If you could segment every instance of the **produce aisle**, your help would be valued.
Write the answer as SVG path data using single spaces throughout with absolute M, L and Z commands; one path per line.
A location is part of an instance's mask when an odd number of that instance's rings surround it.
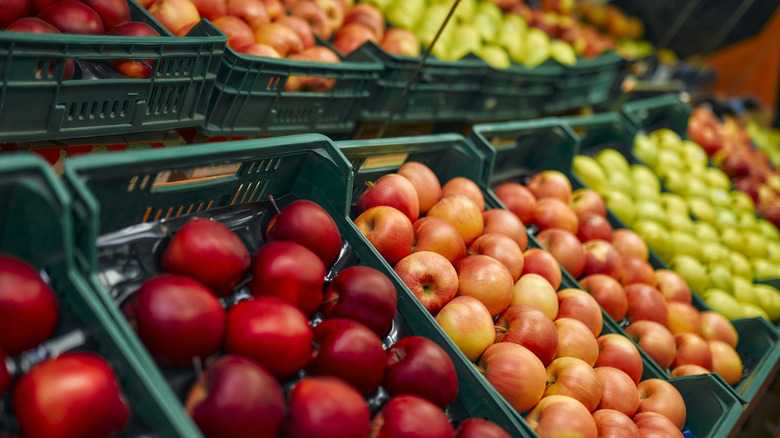
M 649 7 L 636 1 L 479 0 L 0 0 L 0 437 L 336 437 L 780 437 L 780 130 L 777 107 L 780 11 L 770 1 L 714 2 L 705 13 L 696 2 Z

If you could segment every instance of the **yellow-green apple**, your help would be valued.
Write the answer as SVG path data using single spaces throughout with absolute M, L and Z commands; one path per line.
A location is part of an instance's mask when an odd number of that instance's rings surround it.
M 672 384 L 667 381 L 655 378 L 651 378 L 640 382 L 637 386 L 640 399 L 640 404 L 637 410 L 637 414 L 648 412 L 652 412 L 660 414 L 664 416 L 668 419 L 680 430 L 684 427 L 686 419 L 686 406 L 681 394 Z
M 576 215 L 567 204 L 556 198 L 543 198 L 536 201 L 536 210 L 534 216 L 533 221 L 540 230 L 551 228 L 559 228 L 570 232 L 576 235 L 578 228 L 578 219 Z
M 485 207 L 484 197 L 483 196 L 480 187 L 473 181 L 464 177 L 455 177 L 446 182 L 442 187 L 442 197 L 457 194 L 461 194 L 468 197 L 483 211 Z
M 527 348 L 537 356 L 546 367 L 555 357 L 558 346 L 558 338 L 554 322 L 536 306 L 526 304 L 509 307 L 498 319 L 495 324 L 496 336 L 496 342 L 509 342 L 518 344 Z
M 614 149 L 604 149 L 594 156 L 595 160 L 605 169 L 609 169 L 614 172 L 628 174 L 631 172 L 630 165 L 624 156 L 618 151 Z
M 413 161 L 407 161 L 398 169 L 397 173 L 406 178 L 411 182 L 417 192 L 419 203 L 419 210 L 420 214 L 425 214 L 441 197 L 441 185 L 436 175 L 429 167 L 422 163 Z
M 601 187 L 606 185 L 607 180 L 607 176 L 601 166 L 596 160 L 589 156 L 582 155 L 578 155 L 573 158 L 572 168 L 580 179 L 589 187 L 597 191 L 601 190 Z
M 504 234 L 496 233 L 485 233 L 472 242 L 468 249 L 469 255 L 485 255 L 494 258 L 503 264 L 511 274 L 513 281 L 516 281 L 522 274 L 524 262 L 522 250 L 512 238 Z
M 580 359 L 592 366 L 595 364 L 599 353 L 599 347 L 596 338 L 590 330 L 585 324 L 578 320 L 570 318 L 559 318 L 554 321 L 558 337 L 558 346 L 556 358 L 567 357 L 575 357 Z
M 624 287 L 625 292 L 629 302 L 627 317 L 631 322 L 646 320 L 654 321 L 662 324 L 666 324 L 668 320 L 668 313 L 666 301 L 657 289 L 649 285 L 641 283 L 635 283 Z
M 708 342 L 712 358 L 712 371 L 718 374 L 729 384 L 733 386 L 737 385 L 740 381 L 742 376 L 742 362 L 740 357 L 732 346 L 722 341 L 716 340 L 709 340 Z
M 641 349 L 663 369 L 669 368 L 674 360 L 676 353 L 676 343 L 674 337 L 666 326 L 656 322 L 646 320 L 631 323 L 625 330 L 628 336 L 636 342 Z
M 606 217 L 606 206 L 603 199 L 601 197 L 595 190 L 587 188 L 584 188 L 573 191 L 569 205 L 581 221 L 583 215 L 590 213 Z
M 531 248 L 524 251 L 524 265 L 522 275 L 533 274 L 538 274 L 548 281 L 551 286 L 556 290 L 560 287 L 562 280 L 562 274 L 560 265 L 551 253 L 539 248 Z
M 525 419 L 529 426 L 542 438 L 573 436 L 585 438 L 597 438 L 598 434 L 596 423 L 588 409 L 577 399 L 563 395 L 550 395 L 543 398 L 527 415 Z
M 494 193 L 509 211 L 513 212 L 519 217 L 523 224 L 531 224 L 534 220 L 536 209 L 536 199 L 532 193 L 523 185 L 515 183 L 504 183 L 494 189 Z
M 599 350 L 599 354 L 594 367 L 610 367 L 618 369 L 627 374 L 636 385 L 640 381 L 643 371 L 643 364 L 641 355 L 634 344 L 627 338 L 619 334 L 611 333 L 600 336 L 597 340 Z
M 688 285 L 693 292 L 703 292 L 707 284 L 708 280 L 706 268 L 702 264 L 692 257 L 685 255 L 676 255 L 671 259 L 670 267 L 685 280 Z
M 483 212 L 483 219 L 484 225 L 483 234 L 494 233 L 499 233 L 507 235 L 515 241 L 522 251 L 526 250 L 528 239 L 527 233 L 524 225 L 517 215 L 507 210 L 498 208 L 487 210 Z
M 412 252 L 414 241 L 414 232 L 412 223 L 406 215 L 393 207 L 383 206 L 377 206 L 369 209 L 360 214 L 355 220 L 355 225 L 385 260 L 389 264 L 393 266 L 400 260 Z
M 547 375 L 547 385 L 544 393 L 544 397 L 555 395 L 563 395 L 574 398 L 583 404 L 591 414 L 597 407 L 602 397 L 601 385 L 592 366 L 580 359 L 573 357 L 561 357 L 554 360 L 546 367 Z
M 404 394 L 413 394 L 424 398 L 443 408 L 450 404 L 457 398 L 458 388 L 458 382 L 454 364 L 445 351 L 433 341 L 420 336 L 409 336 L 399 340 L 386 351 L 386 371 L 382 385 L 392 397 Z
M 285 412 L 285 402 L 281 386 L 273 375 L 253 361 L 245 357 L 226 355 L 217 360 L 204 371 L 190 390 L 186 403 L 186 411 L 206 437 L 253 435 L 262 430 L 268 436 L 278 436 L 283 424 Z
M 394 268 L 396 273 L 420 302 L 430 313 L 435 315 L 445 304 L 454 298 L 458 290 L 458 273 L 449 261 L 444 257 L 437 253 L 429 251 L 420 251 L 409 255 L 400 260 Z
M 709 289 L 704 291 L 703 295 L 704 301 L 711 309 L 725 316 L 730 319 L 737 319 L 743 317 L 743 310 L 740 304 L 734 296 L 724 291 L 715 289 Z
M 447 221 L 438 217 L 429 216 L 421 218 L 414 222 L 413 227 L 415 237 L 415 241 L 411 252 L 428 251 L 433 251 L 443 256 L 454 265 L 467 255 L 467 249 L 465 243 L 456 229 Z
M 588 293 L 580 289 L 570 288 L 560 290 L 557 294 L 558 302 L 558 310 L 556 318 L 572 318 L 578 320 L 586 325 L 595 337 L 601 333 L 603 326 L 603 317 L 601 309 L 597 301 Z
M 513 288 L 514 282 L 508 269 L 499 261 L 486 255 L 474 254 L 462 259 L 456 266 L 458 281 L 457 296 L 470 296 L 478 299 L 486 306 L 492 317 L 496 317 L 509 306 L 513 296 Z
M 502 428 L 491 421 L 480 418 L 473 417 L 461 422 L 455 432 L 456 434 L 456 438 L 511 438 L 509 434 Z
M 264 44 L 272 47 L 283 57 L 303 51 L 303 42 L 295 31 L 288 27 L 282 24 L 273 22 L 259 27 L 254 32 L 254 39 L 256 44 Z
M 601 385 L 602 396 L 597 409 L 610 409 L 618 411 L 630 417 L 634 415 L 640 403 L 637 387 L 633 379 L 620 369 L 606 366 L 594 368 L 597 377 Z
M 655 286 L 655 272 L 650 264 L 645 260 L 630 256 L 623 256 L 622 261 L 620 283 L 625 286 L 635 283 L 642 283 Z
M 417 220 L 420 212 L 419 205 L 419 199 L 414 185 L 406 178 L 398 174 L 391 173 L 383 176 L 373 182 L 366 182 L 367 187 L 358 198 L 356 205 L 359 214 L 375 206 L 387 206 L 395 208 L 404 213 L 412 223 Z
M 543 198 L 555 198 L 567 204 L 569 203 L 572 193 L 572 187 L 567 177 L 561 172 L 552 170 L 548 170 L 536 174 L 529 180 L 526 186 L 538 201 Z
M 671 239 L 668 229 L 664 226 L 652 220 L 639 217 L 635 224 L 632 226 L 636 233 L 645 241 L 649 248 L 653 250 L 662 260 L 667 260 L 674 255 L 674 243 Z
M 546 381 L 546 373 L 544 365 L 534 353 L 525 347 L 514 343 L 506 342 L 501 342 L 489 346 L 480 358 L 479 365 L 488 381 L 507 401 L 516 411 L 521 413 L 526 411 L 538 403 L 544 393 Z
M 585 267 L 585 253 L 581 243 L 577 236 L 566 230 L 555 228 L 549 228 L 540 232 L 536 237 L 538 243 L 553 255 L 560 264 L 562 268 L 576 278 L 580 276 Z
M 344 26 L 354 22 L 360 23 L 371 28 L 375 35 L 380 40 L 384 39 L 386 24 L 383 16 L 380 10 L 373 5 L 366 3 L 360 3 L 350 8 L 347 12 L 344 19 Z
M 440 200 L 429 209 L 427 216 L 439 217 L 446 220 L 457 229 L 464 242 L 468 245 L 482 233 L 484 228 L 484 224 L 482 216 L 482 211 L 469 197 L 459 194 L 442 197 Z
M 645 412 L 634 415 L 633 420 L 643 437 L 683 438 L 683 435 L 673 422 L 663 415 L 652 412 Z
M 598 437 L 609 438 L 642 438 L 638 428 L 631 418 L 620 412 L 609 409 L 599 409 L 593 413 L 593 417 L 596 423 L 598 431 Z
M 637 213 L 633 201 L 630 196 L 615 189 L 609 189 L 602 194 L 607 208 L 612 212 L 622 221 L 627 225 L 632 225 L 635 221 L 637 217 Z
M 628 310 L 628 300 L 623 288 L 615 278 L 604 274 L 594 274 L 582 278 L 579 282 L 580 287 L 592 295 L 597 302 L 612 319 L 618 322 L 622 321 L 625 317 Z
M 331 27 L 326 11 L 316 3 L 312 1 L 300 1 L 288 9 L 292 15 L 306 20 L 310 25 L 314 34 L 320 38 L 326 40 L 330 39 L 334 31 Z M 270 17 L 272 21 L 283 18 L 284 12 L 276 18 L 272 10 L 273 6 L 267 4 Z
M 612 244 L 604 240 L 595 239 L 584 243 L 582 246 L 585 253 L 585 266 L 582 275 L 587 276 L 595 274 L 606 274 L 616 279 L 620 279 L 622 262 L 620 255 Z
M 395 28 L 388 29 L 383 38 L 381 44 L 382 49 L 388 53 L 400 56 L 416 57 L 420 55 L 421 51 L 421 43 L 417 36 L 413 33 L 405 29 L 394 27 Z
M 397 298 L 397 293 L 394 285 L 385 274 L 373 268 L 365 266 L 352 266 L 341 271 L 328 285 L 325 290 L 323 303 L 320 310 L 326 318 L 336 317 L 349 318 L 364 324 L 380 336 L 384 336 L 392 326 L 392 322 L 396 312 Z
M 707 341 L 700 336 L 692 333 L 679 333 L 674 336 L 677 346 L 677 352 L 671 367 L 677 367 L 686 364 L 693 364 L 701 366 L 712 371 L 712 356 Z
M 699 365 L 691 364 L 685 364 L 673 368 L 669 374 L 671 378 L 678 377 L 696 375 L 705 374 L 709 374 L 711 371 Z
M 692 295 L 690 289 L 684 279 L 674 271 L 666 269 L 660 269 L 655 271 L 655 285 L 668 302 L 678 302 L 691 304 L 692 300 Z
M 587 213 L 579 216 L 579 226 L 577 236 L 582 243 L 596 239 L 611 241 L 613 237 L 613 230 L 611 225 L 604 216 L 594 213 Z
M 377 334 L 361 323 L 347 318 L 333 318 L 321 322 L 314 327 L 314 333 L 312 359 L 306 367 L 307 374 L 316 375 L 325 375 L 337 377 L 350 384 L 364 395 L 370 394 L 378 388 L 383 379 L 385 370 L 385 353 L 383 345 Z
M 668 315 L 666 324 L 672 334 L 676 334 L 686 332 L 697 334 L 701 334 L 701 318 L 698 310 L 690 304 L 679 302 L 667 302 Z
M 700 313 L 701 329 L 701 335 L 704 339 L 711 340 L 721 340 L 736 349 L 738 342 L 738 333 L 730 321 L 721 314 L 711 311 L 704 311 Z
M 514 284 L 510 306 L 514 306 L 522 304 L 530 304 L 535 306 L 541 310 L 553 321 L 558 315 L 559 305 L 555 290 L 545 278 L 537 274 L 530 273 L 522 276 Z
M 767 314 L 772 322 L 776 322 L 780 321 L 780 292 L 772 286 L 763 284 L 756 284 L 754 287 L 754 291 L 758 297 L 759 305 Z
M 289 392 L 285 428 L 285 437 L 298 438 L 315 436 L 333 438 L 351 436 L 363 436 L 369 428 L 370 418 L 370 411 L 362 395 L 356 390 L 340 379 L 328 376 L 308 377 L 297 382 Z
M 485 350 L 495 342 L 496 335 L 493 319 L 485 305 L 477 299 L 469 296 L 457 296 L 442 308 L 436 316 L 436 320 L 442 329 L 470 361 L 476 362 Z
M 333 47 L 340 53 L 345 56 L 350 54 L 368 41 L 372 41 L 376 44 L 380 44 L 381 40 L 377 38 L 372 28 L 360 23 L 354 22 L 338 29 L 334 38 Z M 324 0 L 328 2 L 333 0 Z
M 407 435 L 410 431 L 414 431 L 418 436 L 426 438 L 455 438 L 453 427 L 442 408 L 419 396 L 408 394 L 396 396 L 390 399 L 375 416 L 371 423 L 371 437 L 390 437 Z

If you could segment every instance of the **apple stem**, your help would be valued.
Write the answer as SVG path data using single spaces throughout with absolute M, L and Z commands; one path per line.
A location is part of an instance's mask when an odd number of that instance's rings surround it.
M 366 187 L 371 188 L 375 187 L 374 186 L 374 183 L 372 181 L 369 181 L 365 182 Z
M 480 374 L 484 375 L 486 374 L 486 370 L 478 365 L 474 365 L 480 373 Z
M 333 298 L 326 300 L 325 300 L 320 304 L 324 304 L 336 302 L 340 299 L 336 297 L 337 298 Z
M 268 197 L 271 203 L 276 211 L 277 214 L 280 214 L 280 210 L 274 199 L 273 195 L 269 195 Z
M 502 334 L 506 333 L 507 329 L 506 327 L 495 325 L 494 327 L 496 331 L 497 335 L 498 333 Z

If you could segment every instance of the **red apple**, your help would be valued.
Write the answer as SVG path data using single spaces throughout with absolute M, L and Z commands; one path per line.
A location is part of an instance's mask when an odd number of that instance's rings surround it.
M 227 312 L 227 327 L 223 349 L 225 353 L 245 356 L 254 360 L 281 380 L 292 376 L 307 364 L 311 356 L 311 345 L 313 333 L 306 316 L 299 309 L 275 297 L 261 297 L 239 302 Z
M 592 274 L 580 280 L 579 285 L 586 291 L 591 294 L 608 315 L 617 322 L 623 321 L 628 310 L 628 300 L 622 286 L 613 277 L 603 274 Z
M 494 191 L 494 193 L 504 205 L 507 209 L 515 214 L 519 217 L 523 224 L 530 224 L 534 222 L 536 211 L 536 199 L 532 193 L 526 187 L 516 183 L 506 183 L 497 187 Z
M 570 318 L 559 318 L 554 321 L 558 337 L 558 346 L 556 358 L 567 357 L 575 357 L 582 360 L 587 363 L 592 367 L 595 364 L 599 354 L 599 347 L 595 337 L 587 326 L 578 320 Z
M 372 28 L 363 24 L 355 22 L 344 26 L 338 30 L 334 38 L 333 47 L 344 56 L 347 56 L 368 41 L 371 41 L 377 44 L 381 42 L 376 36 Z M 319 0 L 322 1 L 333 1 L 331 0 Z
M 406 215 L 393 207 L 383 206 L 376 206 L 365 211 L 355 219 L 355 225 L 385 260 L 389 265 L 393 266 L 412 252 L 414 240 L 414 232 L 412 224 Z
M 339 255 L 341 248 L 341 235 L 335 222 L 325 209 L 316 203 L 308 200 L 297 200 L 285 207 L 276 217 L 269 229 L 267 235 L 268 241 L 292 241 L 300 244 L 317 254 L 325 265 L 329 266 Z
M 622 262 L 620 255 L 612 244 L 606 241 L 597 239 L 589 241 L 583 244 L 583 249 L 585 252 L 585 267 L 583 273 L 584 277 L 594 274 L 605 274 L 617 279 L 621 278 Z
M 484 227 L 483 234 L 494 233 L 499 233 L 507 235 L 515 241 L 522 251 L 525 251 L 528 243 L 528 236 L 524 225 L 520 220 L 518 216 L 507 210 L 497 208 L 487 210 L 483 212 L 483 217 Z
M 8 32 L 42 33 L 62 34 L 57 28 L 46 22 L 35 17 L 23 17 L 11 22 L 3 31 Z
M 0 13 L 0 29 L 7 27 L 11 23 L 30 14 L 30 4 L 29 0 L 3 0 L 0 4 L 2 10 Z
M 666 325 L 670 330 L 672 334 L 687 332 L 693 333 L 697 335 L 701 333 L 701 318 L 698 310 L 690 304 L 672 301 L 667 303 L 668 316 Z
M 36 270 L 25 262 L 12 256 L 0 254 L 0 349 L 9 355 L 14 356 L 34 347 L 50 338 L 56 329 L 59 319 L 59 315 L 56 298 L 53 291 Z
M 645 352 L 663 369 L 669 368 L 674 360 L 676 352 L 676 343 L 674 337 L 668 329 L 663 325 L 654 321 L 644 320 L 631 323 L 625 330 L 629 337 L 631 337 L 639 346 Z
M 403 258 L 393 267 L 396 273 L 420 302 L 430 313 L 435 315 L 445 304 L 454 298 L 458 290 L 458 273 L 446 258 L 436 253 L 428 251 L 420 251 Z
M 442 197 L 441 192 L 441 185 L 436 175 L 429 167 L 422 163 L 411 161 L 407 161 L 398 169 L 397 173 L 410 181 L 415 188 L 419 202 L 419 213 L 424 214 Z M 355 6 L 355 9 L 361 8 L 374 7 L 366 3 L 361 3 Z M 384 18 L 381 18 L 382 27 L 385 25 Z
M 577 234 L 578 239 L 583 243 L 591 240 L 598 239 L 607 241 L 611 241 L 613 236 L 613 230 L 611 225 L 604 216 L 594 213 L 587 213 L 579 216 L 579 226 Z
M 567 177 L 561 172 L 552 170 L 548 170 L 535 174 L 526 185 L 538 201 L 544 198 L 555 198 L 567 204 L 569 203 L 572 193 L 572 188 Z
M 253 56 L 268 57 L 273 58 L 281 58 L 280 54 L 276 51 L 273 47 L 261 44 L 251 44 L 238 49 L 237 48 L 236 52 L 245 54 Z
M 573 357 L 561 357 L 554 360 L 546 367 L 547 375 L 547 386 L 545 390 L 544 397 L 555 395 L 562 395 L 574 398 L 580 402 L 591 412 L 595 410 L 601 399 L 602 393 L 600 383 L 592 366 L 580 359 Z
M 38 18 L 51 24 L 64 33 L 92 35 L 104 35 L 105 28 L 100 16 L 95 10 L 80 1 L 74 0 L 62 0 L 53 4 L 42 11 L 38 14 Z
M 139 78 L 147 78 L 151 75 L 154 64 L 154 59 L 141 60 L 143 61 L 123 60 L 112 60 L 108 62 L 116 71 L 128 77 Z M 148 37 L 160 36 L 156 30 L 146 23 L 133 21 L 118 25 L 112 28 L 108 34 L 118 36 L 150 36 Z M 124 5 L 128 3 L 123 0 Z
M 554 360 L 558 347 L 558 338 L 555 323 L 536 306 L 525 304 L 510 307 L 496 320 L 496 342 L 510 342 L 518 344 L 528 349 L 536 355 L 545 366 Z
M 575 436 L 585 438 L 597 438 L 598 429 L 595 421 L 586 407 L 577 399 L 563 395 L 551 395 L 543 398 L 527 415 L 525 419 L 529 426 L 542 438 L 562 437 Z
M 267 24 L 271 21 L 267 8 L 260 0 L 230 0 L 227 4 L 227 13 L 243 20 L 255 31 L 260 27 Z
M 701 366 L 692 364 L 685 364 L 673 368 L 669 374 L 671 378 L 686 376 L 705 374 L 711 373 L 711 371 Z
M 475 417 L 467 419 L 461 423 L 456 430 L 456 438 L 510 438 L 510 435 L 506 431 L 496 424 L 490 421 Z
M 127 22 L 131 20 L 129 6 L 126 0 L 78 0 L 81 1 L 96 11 L 99 15 L 105 27 L 105 32 L 107 32 L 119 25 Z
M 602 392 L 602 397 L 598 407 L 600 409 L 612 409 L 620 412 L 628 416 L 633 416 L 639 405 L 640 401 L 636 385 L 632 379 L 624 372 L 616 368 L 602 366 L 594 369 L 601 386 Z
M 380 336 L 384 336 L 391 327 L 396 312 L 397 294 L 395 287 L 388 277 L 380 271 L 370 267 L 362 266 L 352 266 L 341 271 L 328 285 L 325 291 L 321 311 L 326 318 L 336 317 L 349 318 L 364 324 Z
M 506 400 L 517 412 L 524 412 L 536 405 L 542 397 L 546 382 L 546 372 L 543 364 L 535 354 L 523 346 L 509 342 L 502 342 L 489 346 L 480 358 L 479 366 L 484 372 L 485 377 L 488 381 Z
M 635 415 L 633 419 L 643 437 L 681 438 L 684 436 L 672 421 L 671 421 L 663 415 L 652 412 L 646 412 Z
M 670 383 L 664 380 L 654 378 L 642 381 L 637 386 L 640 398 L 640 404 L 637 410 L 637 414 L 645 412 L 654 412 L 662 415 L 669 419 L 679 430 L 684 427 L 686 419 L 686 405 L 679 391 Z
M 139 337 L 151 354 L 171 366 L 185 366 L 190 364 L 195 356 L 204 359 L 216 353 L 220 348 L 225 330 L 226 315 L 222 306 L 215 296 L 202 284 L 191 278 L 175 274 L 164 274 L 146 281 L 131 299 L 125 310 L 129 317 L 134 319 Z
M 346 8 L 344 4 L 338 0 L 312 0 L 325 11 L 329 21 L 332 31 L 335 32 L 344 27 L 344 20 L 346 12 Z
M 177 34 L 184 27 L 190 24 L 199 22 L 201 18 L 196 6 L 190 0 L 157 0 L 149 6 L 148 12 L 173 34 Z
M 231 293 L 233 289 L 243 278 L 249 266 L 249 253 L 245 245 L 230 229 L 218 222 L 207 219 L 197 218 L 189 221 L 174 235 L 162 256 L 162 266 L 165 271 L 188 276 L 197 280 L 207 286 L 216 296 L 225 296 Z
M 540 309 L 553 321 L 557 316 L 559 311 L 559 302 L 555 291 L 547 280 L 543 277 L 537 274 L 530 273 L 524 275 L 514 284 L 510 306 L 525 304 L 533 305 Z
M 609 438 L 642 438 L 638 428 L 631 418 L 620 412 L 609 409 L 599 409 L 593 413 L 593 417 L 596 423 L 598 430 L 598 437 Z
M 205 370 L 190 391 L 186 404 L 187 411 L 206 438 L 226 436 L 257 436 L 268 438 L 279 436 L 285 413 L 285 402 L 281 386 L 269 372 L 254 362 L 244 357 L 227 355 L 220 358 Z
M 130 410 L 109 362 L 93 353 L 81 352 L 72 352 L 40 363 L 18 379 L 11 394 L 11 407 L 23 435 L 42 438 L 67 436 L 72 437 L 89 437 L 118 435 L 129 419 Z
M 673 271 L 668 269 L 660 269 L 655 271 L 655 286 L 667 300 L 667 302 L 672 302 L 674 301 L 691 304 L 692 300 L 692 295 L 690 289 L 685 281 L 680 275 Z
M 478 254 L 489 256 L 501 262 L 509 271 L 514 281 L 521 277 L 524 261 L 522 251 L 515 241 L 507 235 L 498 233 L 486 233 L 479 237 L 470 245 L 468 250 L 470 255 Z
M 364 398 L 353 388 L 341 380 L 333 377 L 307 377 L 297 382 L 289 394 L 288 411 L 284 430 L 286 438 L 308 438 L 316 436 L 323 438 L 364 437 L 369 429 L 370 417 L 370 410 Z
M 320 76 L 290 76 L 285 84 L 284 91 L 297 91 L 326 92 L 332 90 L 336 82 L 336 78 Z M 325 62 L 330 63 L 338 63 L 342 61 L 337 54 L 326 47 L 315 46 L 304 50 L 300 53 L 288 55 L 287 59 L 294 60 L 301 60 L 321 63 Z
M 493 318 L 488 310 L 482 302 L 475 298 L 467 296 L 456 296 L 441 309 L 436 316 L 436 320 L 443 330 L 470 361 L 476 362 L 485 350 L 494 343 L 496 337 Z
M 424 438 L 455 438 L 454 431 L 449 419 L 441 408 L 423 398 L 413 395 L 402 395 L 391 398 L 382 409 L 374 418 L 371 424 L 371 438 L 387 438 L 407 436 L 413 433 L 415 437 Z
M 662 324 L 666 324 L 668 319 L 668 312 L 665 300 L 661 294 L 653 287 L 642 283 L 636 283 L 623 287 L 629 303 L 627 318 L 632 322 L 643 320 L 648 320 L 657 322 Z
M 722 315 L 712 311 L 704 311 L 700 313 L 701 329 L 701 335 L 704 339 L 711 340 L 719 340 L 724 342 L 735 348 L 738 342 L 738 335 L 734 327 L 729 320 Z
M 600 195 L 594 190 L 586 188 L 582 188 L 573 192 L 569 204 L 570 206 L 580 220 L 585 214 L 590 213 L 606 217 L 606 207 L 604 202 Z
M 375 181 L 366 183 L 367 187 L 358 198 L 356 205 L 359 214 L 375 206 L 387 206 L 395 208 L 402 212 L 409 218 L 410 222 L 415 222 L 419 216 L 419 199 L 414 185 L 406 178 L 398 174 L 386 174 Z
M 284 6 L 280 0 L 260 0 L 265 6 L 268 12 L 269 17 L 272 22 L 286 15 L 286 11 Z M 299 2 L 302 3 L 308 3 L 306 2 Z
M 386 371 L 382 385 L 391 396 L 410 394 L 424 398 L 443 408 L 450 404 L 456 399 L 458 391 L 458 381 L 454 365 L 451 359 L 443 349 L 431 340 L 418 336 L 409 336 L 399 340 L 386 351 Z
M 599 348 L 599 354 L 594 367 L 610 367 L 618 369 L 627 374 L 635 384 L 638 384 L 642 376 L 644 367 L 641 354 L 634 344 L 627 338 L 619 334 L 613 333 L 601 335 L 597 340 Z
M 485 207 L 485 202 L 480 187 L 473 181 L 464 177 L 456 177 L 449 180 L 442 188 L 442 197 L 457 194 L 461 194 L 468 197 L 479 207 L 480 211 L 484 211 Z
M 234 49 L 234 50 L 248 45 L 254 43 L 256 39 L 252 28 L 244 21 L 238 17 L 230 16 L 220 16 L 212 21 L 212 24 L 218 28 L 228 36 L 228 46 Z M 264 43 L 263 41 L 257 41 L 259 43 Z
M 677 347 L 677 351 L 672 366 L 674 368 L 682 365 L 689 364 L 698 365 L 712 371 L 712 356 L 707 341 L 698 335 L 691 333 L 679 333 L 674 336 Z
M 283 57 L 303 51 L 303 42 L 296 32 L 290 28 L 280 23 L 273 22 L 259 27 L 254 30 L 254 42 L 267 45 L 272 47 Z
M 479 208 L 469 197 L 459 194 L 442 197 L 438 202 L 431 207 L 427 214 L 430 217 L 439 217 L 446 220 L 457 229 L 467 246 L 479 236 L 483 233 L 484 225 L 482 217 L 482 212 Z
M 458 232 L 450 223 L 443 219 L 436 217 L 423 217 L 414 222 L 413 227 L 415 237 L 415 241 L 412 252 L 425 251 L 433 251 L 445 257 L 454 265 L 464 257 L 466 256 L 467 251 L 465 243 Z
M 293 30 L 300 37 L 304 50 L 314 47 L 316 42 L 314 34 L 310 24 L 305 20 L 299 17 L 290 15 L 279 18 L 275 22 L 286 26 Z
M 561 267 L 551 253 L 539 248 L 532 248 L 527 250 L 523 253 L 524 259 L 523 275 L 534 273 L 544 277 L 556 291 L 560 287 L 562 280 L 562 276 Z
M 576 215 L 567 204 L 555 198 L 544 198 L 538 200 L 536 204 L 536 210 L 534 216 L 534 222 L 540 230 L 551 228 L 559 228 L 568 231 L 573 234 L 577 233 L 579 223 Z
M 626 286 L 635 283 L 643 283 L 652 286 L 656 286 L 656 276 L 653 267 L 645 260 L 630 256 L 622 256 L 622 262 L 620 279 L 621 285 Z
M 613 231 L 613 234 L 611 242 L 612 244 L 621 256 L 632 256 L 643 260 L 647 260 L 649 256 L 649 250 L 643 239 L 633 231 L 626 229 L 618 229 Z
M 502 263 L 494 258 L 484 255 L 470 255 L 460 261 L 456 266 L 458 278 L 458 296 L 470 296 L 478 299 L 485 305 L 492 316 L 496 317 L 508 307 L 512 299 L 514 282 L 511 273 Z
M 289 9 L 290 13 L 294 16 L 299 17 L 307 21 L 310 25 L 315 35 L 316 35 L 324 40 L 330 40 L 334 30 L 331 26 L 328 16 L 325 10 L 316 3 L 312 1 L 301 1 L 296 3 L 293 7 Z
M 557 318 L 571 318 L 576 319 L 585 324 L 596 337 L 600 334 L 603 327 L 603 317 L 601 309 L 597 301 L 589 294 L 583 290 L 571 288 L 567 288 L 557 292 L 558 306 Z
M 539 244 L 550 252 L 560 264 L 562 268 L 576 278 L 581 275 L 585 267 L 585 253 L 578 237 L 566 230 L 554 228 L 549 228 L 540 232 L 536 237 Z
M 49 6 L 60 0 L 29 0 L 24 3 L 28 3 L 30 8 L 30 12 L 32 15 L 36 15 Z M 9 8 L 9 11 L 13 11 L 13 10 L 18 8 L 18 5 L 17 8 Z
M 388 53 L 399 56 L 418 57 L 421 52 L 421 45 L 420 41 L 415 34 L 405 29 L 395 27 L 387 30 L 381 44 L 382 49 Z
M 344 20 L 344 26 L 354 22 L 362 24 L 372 29 L 373 32 L 377 39 L 382 40 L 385 34 L 386 23 L 381 11 L 374 5 L 367 3 L 360 3 L 355 5 L 347 11 Z

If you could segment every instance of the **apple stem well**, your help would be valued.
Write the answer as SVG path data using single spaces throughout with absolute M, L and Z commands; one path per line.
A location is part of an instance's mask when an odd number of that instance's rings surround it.
M 402 361 L 406 356 L 406 351 L 404 350 L 394 349 L 391 353 L 388 362 L 386 363 L 386 367 L 389 367 L 394 364 Z
M 281 212 L 273 196 L 274 195 L 269 195 L 268 198 L 275 210 L 277 214 L 280 214 Z

